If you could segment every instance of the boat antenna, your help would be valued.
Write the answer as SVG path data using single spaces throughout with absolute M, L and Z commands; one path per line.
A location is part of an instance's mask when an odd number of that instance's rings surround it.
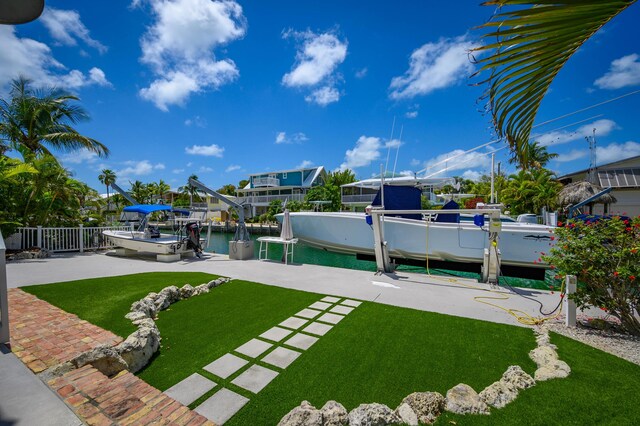
M 392 177 L 395 177 L 395 175 L 397 163 L 399 151 L 401 145 L 403 130 L 403 126 L 402 124 L 399 137 L 399 141 L 396 153 L 395 161 L 394 162 L 394 166 L 393 170 Z
M 386 174 L 388 167 L 389 160 L 390 154 L 391 145 L 389 143 L 387 157 L 384 172 Z M 393 139 L 394 130 L 395 126 L 396 116 L 394 115 L 392 126 L 391 135 L 389 141 L 390 143 Z

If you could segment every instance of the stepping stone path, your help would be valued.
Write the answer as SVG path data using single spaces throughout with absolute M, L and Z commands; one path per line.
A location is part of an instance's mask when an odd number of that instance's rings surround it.
M 252 360 L 248 360 L 232 353 L 228 353 L 204 366 L 203 369 L 223 381 L 239 373 L 229 384 L 256 395 L 276 378 L 281 370 L 285 369 L 291 364 L 350 313 L 363 302 L 332 296 L 327 296 L 266 331 L 232 351 Z M 222 425 L 232 417 L 251 400 L 197 373 L 195 373 L 169 389 L 164 393 L 186 405 L 192 404 L 212 391 L 216 391 L 210 397 L 196 407 L 195 411 L 218 425 Z

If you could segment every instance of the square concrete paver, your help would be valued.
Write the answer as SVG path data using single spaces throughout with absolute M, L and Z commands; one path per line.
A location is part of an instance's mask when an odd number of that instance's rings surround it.
M 337 297 L 327 296 L 320 300 L 323 302 L 331 303 L 335 303 L 339 301 L 341 299 Z
M 272 346 L 272 344 L 254 338 L 249 341 L 243 345 L 234 350 L 237 352 L 246 355 L 250 357 L 255 358 L 262 354 Z
M 292 333 L 292 331 L 287 329 L 281 328 L 276 326 L 263 333 L 259 337 L 264 339 L 273 341 L 278 342 L 280 341 Z
M 286 320 L 282 322 L 278 325 L 289 328 L 294 329 L 299 329 L 302 325 L 306 324 L 308 320 L 306 319 L 299 318 L 295 317 L 291 317 Z
M 295 314 L 296 316 L 310 319 L 314 318 L 322 312 L 312 309 L 310 309 L 306 308 Z
M 320 302 L 315 302 L 309 306 L 309 308 L 321 310 L 325 310 L 329 308 L 331 305 L 330 303 Z
M 225 388 L 223 388 L 195 408 L 196 412 L 202 415 L 217 425 L 222 425 L 240 410 L 249 400 L 249 399 Z
M 336 324 L 340 322 L 344 317 L 345 316 L 330 313 L 326 313 L 317 319 L 319 321 L 328 322 L 326 323 Z
M 273 365 L 277 367 L 284 368 L 288 367 L 302 353 L 281 347 L 278 347 L 262 359 L 263 362 Z
M 189 405 L 207 392 L 215 387 L 216 383 L 196 373 L 194 373 L 180 382 L 165 391 L 165 394 L 184 405 Z
M 313 334 L 322 336 L 326 334 L 333 326 L 325 324 L 317 323 L 314 322 L 309 325 L 302 330 L 306 332 Z
M 306 350 L 310 347 L 316 342 L 318 341 L 318 338 L 299 333 L 298 333 L 283 343 L 285 344 L 299 349 Z
M 338 305 L 329 310 L 331 311 L 329 312 L 346 315 L 353 311 L 356 308 Z
M 224 379 L 228 377 L 237 371 L 241 368 L 248 363 L 248 361 L 231 354 L 226 354 L 204 367 L 203 368 L 207 371 L 215 375 Z
M 232 381 L 232 383 L 254 393 L 258 393 L 272 381 L 279 373 L 275 371 L 258 365 L 252 365 L 252 366 Z
M 358 307 L 362 302 L 349 299 L 347 299 L 343 301 L 342 300 L 341 304 L 353 307 Z

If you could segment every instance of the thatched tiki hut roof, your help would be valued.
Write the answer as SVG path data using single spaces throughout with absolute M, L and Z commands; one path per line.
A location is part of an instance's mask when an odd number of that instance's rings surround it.
M 602 191 L 603 189 L 597 185 L 591 183 L 587 181 L 581 181 L 568 184 L 562 189 L 558 195 L 558 204 L 563 207 L 566 207 L 570 205 L 574 205 L 583 201 Z M 591 203 L 588 204 L 611 204 L 617 201 L 615 197 L 609 193 L 602 195 Z

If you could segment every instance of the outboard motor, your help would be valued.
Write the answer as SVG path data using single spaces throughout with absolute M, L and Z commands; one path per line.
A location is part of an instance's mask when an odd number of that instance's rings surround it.
M 149 225 L 147 229 L 148 229 L 150 239 L 151 238 L 160 238 L 160 234 L 161 235 L 158 227 L 156 226 Z
M 201 228 L 197 222 L 190 222 L 185 225 L 187 242 L 187 248 L 193 249 L 197 257 L 202 257 L 202 248 L 200 242 L 200 234 Z

